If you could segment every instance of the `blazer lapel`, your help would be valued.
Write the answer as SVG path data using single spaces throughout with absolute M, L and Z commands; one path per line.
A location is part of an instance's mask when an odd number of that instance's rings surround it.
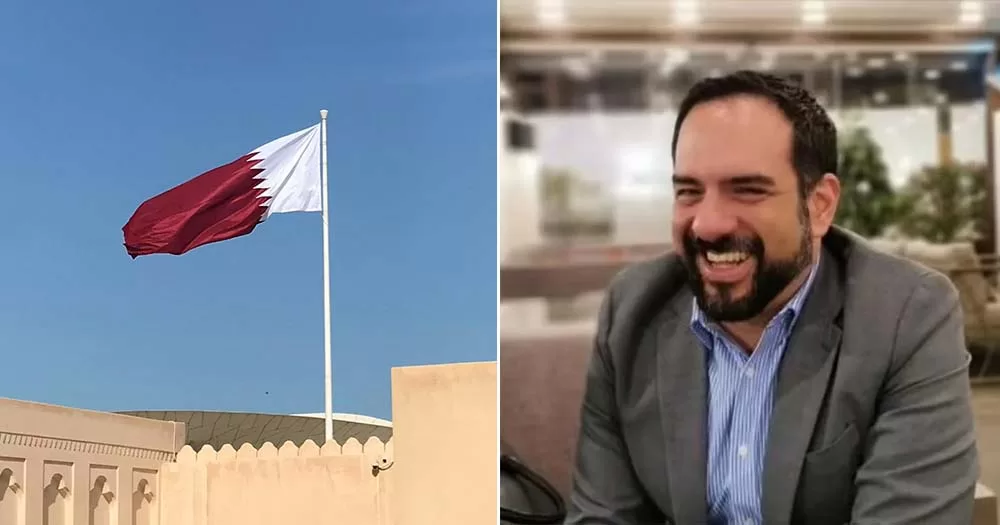
M 705 351 L 689 328 L 689 310 L 692 298 L 689 292 L 678 294 L 671 302 L 673 317 L 664 321 L 660 329 L 657 352 L 658 395 L 662 416 L 661 420 L 666 441 L 666 465 L 674 523 L 695 525 L 705 523 L 707 519 L 706 471 L 707 459 L 706 421 L 707 379 Z
M 827 389 L 841 334 L 840 329 L 835 323 L 842 307 L 843 291 L 835 261 L 828 253 L 824 253 L 811 292 L 785 350 L 778 374 L 767 444 L 763 476 L 762 513 L 765 524 L 780 525 L 789 523 L 793 507 L 801 469 Z

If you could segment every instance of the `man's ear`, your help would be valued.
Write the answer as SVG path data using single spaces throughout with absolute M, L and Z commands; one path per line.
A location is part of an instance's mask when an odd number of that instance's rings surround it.
M 828 173 L 822 176 L 807 197 L 810 214 L 811 229 L 813 237 L 821 237 L 825 235 L 833 223 L 839 203 L 841 188 L 838 178 L 834 174 Z

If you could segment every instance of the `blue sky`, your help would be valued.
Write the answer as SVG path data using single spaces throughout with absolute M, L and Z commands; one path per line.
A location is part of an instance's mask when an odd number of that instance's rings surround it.
M 390 418 L 390 368 L 396 366 L 496 359 L 495 71 L 496 3 L 455 0 L 363 2 L 175 1 L 171 2 L 7 0 L 0 9 L 0 167 L 8 220 L 0 235 L 0 350 L 5 371 L 0 396 L 102 410 L 201 409 L 286 413 L 323 411 L 321 227 L 319 214 L 275 215 L 249 236 L 203 247 L 183 256 L 151 256 L 132 261 L 123 249 L 121 228 L 141 201 L 270 140 L 317 122 L 319 109 L 329 108 L 331 210 L 334 410 Z

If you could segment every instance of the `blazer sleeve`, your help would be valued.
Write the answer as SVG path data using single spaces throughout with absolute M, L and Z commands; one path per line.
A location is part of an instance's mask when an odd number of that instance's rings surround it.
M 653 523 L 664 523 L 665 519 L 659 511 L 648 499 L 634 473 L 621 431 L 615 393 L 615 377 L 608 342 L 613 314 L 613 287 L 606 296 L 600 310 L 597 333 L 586 380 L 571 493 L 568 501 L 566 525 L 647 525 Z
M 975 488 L 979 473 L 968 370 L 970 357 L 965 344 L 963 318 L 957 292 L 946 276 L 929 272 L 907 300 L 897 325 L 892 360 L 865 448 L 866 452 L 856 478 L 856 494 L 852 515 L 852 524 L 900 524 L 949 525 L 972 522 Z

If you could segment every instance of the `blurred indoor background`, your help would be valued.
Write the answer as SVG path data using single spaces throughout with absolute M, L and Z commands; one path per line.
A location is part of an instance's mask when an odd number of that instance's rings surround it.
M 991 98 L 999 8 L 998 2 L 947 0 L 900 1 L 882 0 L 500 0 L 501 85 L 504 141 L 500 177 L 502 209 L 501 262 L 510 266 L 558 259 L 569 264 L 629 257 L 627 246 L 644 253 L 668 243 L 672 201 L 670 144 L 677 102 L 697 79 L 745 68 L 765 70 L 794 79 L 815 93 L 837 120 L 852 177 L 845 196 L 847 215 L 839 221 L 871 237 L 914 238 L 936 242 L 969 241 L 982 253 L 995 253 L 993 195 Z M 969 208 L 964 224 L 920 224 L 904 231 L 914 213 L 884 211 L 886 204 L 946 183 L 952 178 L 971 185 L 953 204 Z M 595 293 L 567 294 L 555 291 L 552 298 L 519 309 L 524 315 L 507 316 L 506 329 L 584 321 L 593 317 Z

